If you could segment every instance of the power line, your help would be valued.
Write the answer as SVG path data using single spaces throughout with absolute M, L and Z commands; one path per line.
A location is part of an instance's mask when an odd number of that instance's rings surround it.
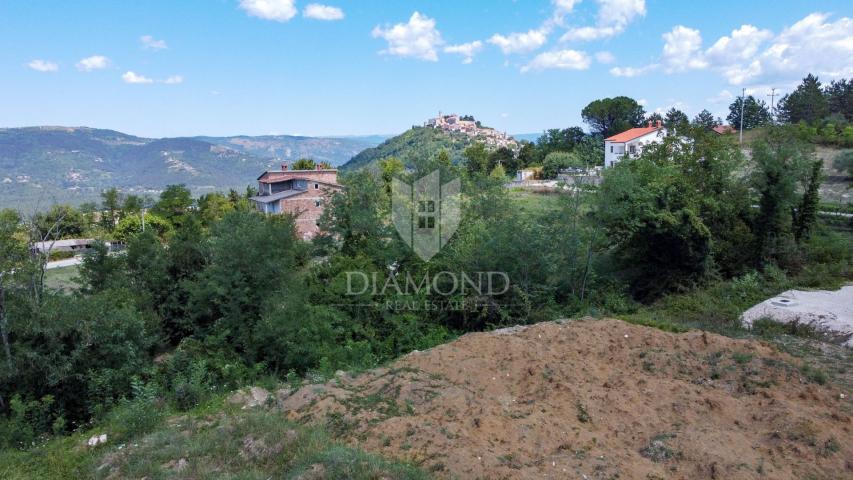
M 771 98 L 771 113 L 773 121 L 775 122 L 776 113 L 775 112 L 775 102 L 774 102 L 776 94 L 775 93 L 776 88 L 771 88 L 771 94 L 767 95 Z

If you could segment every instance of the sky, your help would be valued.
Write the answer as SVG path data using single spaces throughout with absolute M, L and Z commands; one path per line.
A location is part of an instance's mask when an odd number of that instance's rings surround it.
M 692 117 L 704 108 L 725 119 L 729 104 L 743 89 L 769 102 L 770 91 L 789 93 L 809 71 L 824 81 L 853 77 L 853 3 L 849 0 L 794 1 L 556 0 L 381 1 L 377 0 L 219 0 L 77 1 L 7 0 L 0 2 L 0 127 L 55 125 L 107 128 L 142 136 L 238 135 L 289 134 L 318 136 L 396 134 L 441 112 L 471 114 L 485 124 L 510 133 L 539 132 L 548 128 L 583 126 L 580 110 L 592 100 L 624 94 L 637 100 L 650 112 L 679 108 Z

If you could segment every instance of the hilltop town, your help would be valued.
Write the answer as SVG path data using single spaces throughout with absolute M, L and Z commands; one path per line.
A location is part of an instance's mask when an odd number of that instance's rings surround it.
M 483 127 L 479 121 L 475 120 L 473 116 L 462 116 L 455 114 L 443 115 L 440 111 L 438 116 L 427 120 L 424 124 L 425 127 L 431 127 L 449 133 L 463 133 L 471 138 L 484 143 L 487 147 L 496 148 L 506 147 L 514 150 L 520 146 L 517 141 L 505 132 L 501 132 L 489 127 Z

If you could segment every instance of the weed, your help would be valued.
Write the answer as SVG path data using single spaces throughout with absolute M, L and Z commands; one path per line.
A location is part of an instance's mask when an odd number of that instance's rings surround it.
M 732 359 L 738 364 L 743 365 L 749 363 L 754 357 L 754 355 L 749 353 L 743 352 L 736 352 L 732 354 Z
M 675 451 L 666 443 L 669 440 L 676 437 L 676 434 L 663 433 L 652 438 L 648 446 L 641 450 L 640 452 L 642 456 L 649 459 L 654 462 L 658 463 L 665 462 L 674 458 L 679 454 Z
M 582 403 L 578 401 L 576 404 L 577 412 L 577 419 L 582 423 L 586 423 L 591 422 L 591 417 Z
M 817 368 L 813 367 L 808 364 L 804 364 L 800 369 L 801 373 L 810 381 L 817 384 L 822 385 L 827 384 L 828 378 L 825 372 Z
M 832 437 L 825 441 L 820 451 L 820 455 L 824 457 L 828 457 L 840 451 L 840 446 L 834 437 Z

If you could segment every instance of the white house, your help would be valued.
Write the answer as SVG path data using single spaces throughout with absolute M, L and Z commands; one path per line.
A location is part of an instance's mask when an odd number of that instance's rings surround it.
M 625 155 L 636 156 L 640 154 L 644 147 L 652 143 L 661 143 L 666 134 L 666 130 L 659 119 L 654 126 L 650 120 L 646 127 L 634 128 L 628 130 L 612 136 L 605 139 L 605 167 L 612 167 Z

